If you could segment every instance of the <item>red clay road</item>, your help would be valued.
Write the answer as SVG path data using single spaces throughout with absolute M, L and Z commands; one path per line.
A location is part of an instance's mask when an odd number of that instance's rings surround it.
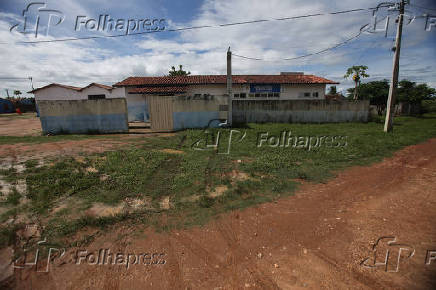
M 167 233 L 157 233 L 147 229 L 145 235 L 133 226 L 121 226 L 99 237 L 85 248 L 90 252 L 106 247 L 113 252 L 138 254 L 148 252 L 165 253 L 165 265 L 132 265 L 128 268 L 118 265 L 76 265 L 73 260 L 66 259 L 63 263 L 54 263 L 48 273 L 16 270 L 14 287 L 20 289 L 431 289 L 436 287 L 436 259 L 426 266 L 427 250 L 436 250 L 436 138 L 421 144 L 405 148 L 383 162 L 367 167 L 355 167 L 343 172 L 326 184 L 305 184 L 294 196 L 240 211 L 230 212 L 202 227 Z M 385 267 L 363 267 L 360 262 L 372 255 L 372 245 L 382 236 L 395 236 L 397 245 L 382 241 L 377 250 L 376 263 L 382 263 L 386 250 L 390 250 L 387 271 L 395 271 L 399 248 L 404 248 L 399 260 L 398 272 L 387 272 Z M 367 265 L 374 265 L 374 259 L 369 259 Z M 71 256 L 75 249 L 66 254 Z

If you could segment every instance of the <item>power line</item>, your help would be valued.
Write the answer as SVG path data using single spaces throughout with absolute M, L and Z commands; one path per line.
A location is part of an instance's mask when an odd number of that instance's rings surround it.
M 270 62 L 279 61 L 288 61 L 300 59 L 312 56 L 321 54 L 327 51 L 332 50 L 339 47 L 344 45 L 355 39 L 356 39 L 361 36 L 363 32 L 364 32 L 368 29 L 370 24 L 366 24 L 362 26 L 361 27 L 358 33 L 347 39 L 330 47 L 323 49 L 319 51 L 295 57 L 290 58 L 272 59 L 268 59 L 253 57 L 246 56 L 232 53 L 235 57 L 237 57 L 249 60 L 262 61 L 272 61 Z M 391 3 L 380 3 L 376 9 L 383 7 L 391 6 L 393 4 Z M 384 20 L 384 18 L 378 21 L 376 22 L 378 23 Z M 415 17 L 418 18 L 420 17 Z
M 331 12 L 311 14 L 287 17 L 277 18 L 263 19 L 247 21 L 227 23 L 214 25 L 210 25 L 196 26 L 177 28 L 165 30 L 150 31 L 146 31 L 127 34 L 108 35 L 98 36 L 75 37 L 71 38 L 57 39 L 50 40 L 28 41 L 20 41 L 14 43 L 18 44 L 33 44 L 42 43 L 61 42 L 81 40 L 85 40 L 107 38 L 113 38 L 146 34 L 168 32 L 176 32 L 208 28 L 219 28 L 240 25 L 262 23 L 260 22 L 283 21 L 294 20 L 298 19 L 330 15 L 337 15 L 356 12 L 373 10 L 378 9 L 384 7 L 388 7 L 396 3 L 382 3 L 375 7 L 365 8 L 361 8 Z M 4 42 L 0 42 L 0 44 L 8 44 L 10 43 Z
M 0 80 L 28 80 L 32 77 L 25 77 L 27 78 L 19 77 L 0 77 Z
M 413 4 L 409 4 L 410 6 L 423 9 L 428 10 L 436 11 L 436 8 L 430 8 L 417 5 Z
M 311 56 L 318 55 L 330 50 L 332 50 L 346 44 L 347 43 L 361 36 L 361 34 L 365 31 L 365 27 L 366 27 L 370 24 L 364 24 L 360 29 L 358 33 L 347 39 L 330 47 L 323 49 L 319 51 L 295 57 L 287 58 L 276 59 L 276 60 L 260 58 L 250 57 L 232 53 L 232 55 L 241 58 L 250 60 L 261 61 L 288 61 L 300 59 L 305 58 Z

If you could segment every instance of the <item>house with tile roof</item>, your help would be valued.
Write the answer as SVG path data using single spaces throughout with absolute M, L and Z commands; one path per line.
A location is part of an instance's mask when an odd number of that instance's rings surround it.
M 227 103 L 227 75 L 189 75 L 187 76 L 130 77 L 111 86 L 104 85 L 96 83 L 92 83 L 84 87 L 78 87 L 54 83 L 33 90 L 28 93 L 34 93 L 36 102 L 40 100 L 73 100 L 115 98 L 126 98 L 129 122 L 149 122 L 150 118 L 147 99 L 153 96 L 172 96 L 195 100 L 222 99 Z M 276 75 L 232 75 L 233 99 L 238 100 L 324 100 L 326 84 L 337 84 L 337 82 L 313 75 L 307 75 L 301 72 L 284 72 Z
M 130 77 L 113 85 L 115 88 L 124 88 L 129 114 L 129 121 L 149 121 L 149 116 L 147 98 L 149 96 L 171 96 L 184 97 L 195 100 L 202 99 L 223 98 L 227 92 L 226 84 L 227 82 L 226 75 L 189 75 L 187 76 L 134 77 Z M 233 99 L 238 100 L 324 100 L 326 85 L 339 83 L 314 75 L 306 75 L 301 72 L 284 72 L 277 75 L 232 75 L 232 81 Z
M 115 98 L 125 98 L 125 90 L 121 88 L 116 88 L 109 86 L 97 83 L 92 83 L 84 87 L 78 87 L 60 84 L 56 83 L 52 83 L 43 87 L 35 89 L 27 93 L 34 94 L 36 102 L 43 100 L 77 100 Z

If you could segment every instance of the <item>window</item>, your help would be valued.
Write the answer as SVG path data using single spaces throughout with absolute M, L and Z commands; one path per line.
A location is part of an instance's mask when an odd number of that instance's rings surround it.
M 240 96 L 240 98 L 246 98 L 246 93 L 241 93 Z
M 240 94 L 234 94 L 233 97 L 236 98 L 240 98 Z
M 313 92 L 312 95 L 312 97 L 317 98 L 319 97 L 319 93 L 317 92 Z
M 250 93 L 249 96 L 249 98 L 254 98 L 255 96 L 255 94 Z
M 201 94 L 194 94 L 194 95 L 193 99 L 196 100 L 202 99 L 201 98 Z
M 311 98 L 311 95 L 313 95 L 309 92 L 300 92 L 298 96 L 300 98 Z
M 280 93 L 268 93 L 268 98 L 278 98 L 280 95 Z
M 104 94 L 100 94 L 102 95 L 88 95 L 88 100 L 93 100 L 104 99 L 106 98 Z
M 264 93 L 262 93 L 261 96 L 262 98 L 266 98 L 268 94 Z
M 260 98 L 261 96 L 261 94 L 260 93 L 256 93 L 255 96 L 256 98 Z

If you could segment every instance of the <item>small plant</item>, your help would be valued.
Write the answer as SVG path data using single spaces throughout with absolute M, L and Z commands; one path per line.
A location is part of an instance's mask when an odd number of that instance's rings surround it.
M 205 195 L 201 197 L 200 198 L 198 202 L 200 207 L 205 208 L 209 208 L 213 206 L 214 204 L 214 199 L 211 197 Z
M 11 193 L 7 196 L 6 203 L 14 206 L 18 205 L 21 198 L 21 194 L 15 189 L 17 188 L 13 188 Z
M 34 168 L 39 164 L 37 160 L 31 159 L 32 160 L 27 160 L 25 163 L 26 170 L 27 169 L 32 169 Z
M 10 226 L 0 227 L 0 248 L 6 247 L 12 245 L 14 245 L 16 240 L 16 231 L 22 226 L 18 225 L 8 225 Z

